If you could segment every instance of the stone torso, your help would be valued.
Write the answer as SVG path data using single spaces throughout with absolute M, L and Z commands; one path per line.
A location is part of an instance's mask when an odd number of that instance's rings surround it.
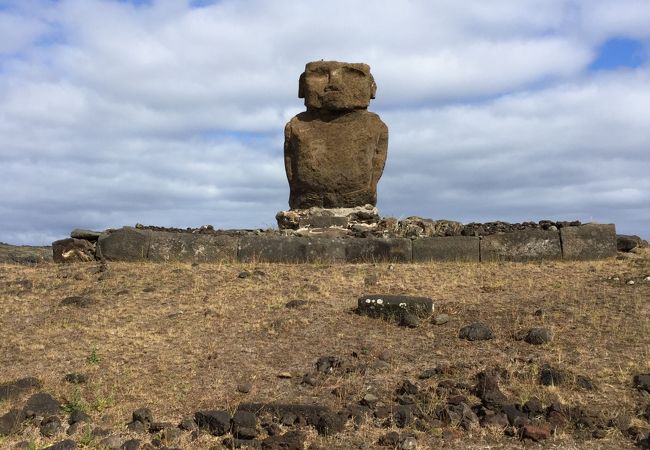
M 318 112 L 308 111 L 295 116 L 287 125 L 285 131 L 285 163 L 291 191 L 289 201 L 291 208 L 327 207 L 350 207 L 367 204 L 376 204 L 376 185 L 385 165 L 387 144 L 387 128 L 377 115 L 366 110 L 355 110 L 341 114 L 325 114 Z

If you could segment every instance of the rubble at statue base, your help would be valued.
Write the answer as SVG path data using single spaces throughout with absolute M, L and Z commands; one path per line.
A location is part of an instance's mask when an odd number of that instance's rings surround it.
M 393 217 L 381 218 L 376 207 L 369 204 L 364 206 L 351 208 L 323 208 L 315 207 L 277 212 L 276 218 L 280 232 L 285 235 L 305 236 L 356 237 L 401 237 L 410 238 L 444 236 L 463 236 L 464 224 L 455 221 L 426 219 L 414 216 L 399 220 Z

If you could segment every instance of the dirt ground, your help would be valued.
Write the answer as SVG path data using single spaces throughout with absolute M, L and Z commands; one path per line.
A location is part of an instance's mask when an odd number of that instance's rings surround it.
M 592 262 L 378 264 L 341 265 L 111 263 L 104 272 L 98 263 L 24 266 L 0 263 L 0 384 L 32 375 L 42 381 L 42 389 L 66 405 L 85 409 L 94 424 L 124 438 L 152 439 L 126 430 L 133 409 L 150 407 L 156 420 L 178 424 L 182 417 L 203 409 L 234 410 L 245 401 L 319 404 L 338 410 L 357 403 L 370 391 L 386 404 L 394 404 L 395 391 L 405 379 L 432 393 L 443 379 L 474 386 L 477 372 L 487 369 L 506 369 L 509 376 L 499 387 L 514 402 L 522 404 L 535 396 L 546 406 L 554 402 L 596 410 L 604 423 L 627 416 L 630 424 L 642 432 L 650 427 L 642 412 L 650 402 L 650 395 L 632 387 L 635 374 L 650 373 L 650 272 L 650 248 L 632 257 Z M 502 429 L 481 426 L 466 430 L 451 422 L 425 428 L 409 425 L 402 429 L 370 415 L 358 425 L 349 420 L 343 433 L 320 437 L 312 427 L 304 427 L 308 447 L 327 449 L 381 448 L 377 440 L 389 431 L 413 434 L 419 448 L 634 448 L 634 440 L 621 428 L 607 424 L 597 437 L 565 426 L 539 444 L 506 435 Z M 434 300 L 435 312 L 449 314 L 449 321 L 441 326 L 424 319 L 416 329 L 354 313 L 358 296 L 375 293 L 426 296 Z M 19 433 L 0 438 L 0 448 L 42 448 L 69 437 L 63 429 L 50 439 L 40 435 L 38 427 L 26 425 Z M 544 363 L 593 380 L 595 390 L 584 389 L 572 382 L 547 387 L 539 383 L 539 369 Z M 482 320 L 494 331 L 495 339 L 472 342 L 458 338 L 460 327 Z M 181 448 L 220 448 L 222 439 L 204 433 L 194 440 L 185 432 L 174 445 Z M 552 342 L 538 346 L 517 339 L 518 334 L 532 327 L 548 327 L 554 335 Z M 344 363 L 330 374 L 316 373 L 315 362 L 322 356 L 338 356 Z M 82 448 L 100 448 L 99 438 L 72 436 Z M 28 395 L 0 403 L 0 416 L 24 402 Z M 63 379 L 71 371 L 88 376 L 85 384 L 70 384 Z M 90 298 L 90 305 L 60 305 L 70 295 Z M 297 299 L 309 301 L 301 308 L 289 309 L 284 304 Z M 439 367 L 437 375 L 420 380 L 421 372 Z M 431 408 L 446 404 L 446 398 L 433 395 Z M 302 383 L 304 374 L 314 374 L 316 385 Z M 237 391 L 242 382 L 253 385 L 248 394 Z M 481 400 L 466 392 L 470 407 Z

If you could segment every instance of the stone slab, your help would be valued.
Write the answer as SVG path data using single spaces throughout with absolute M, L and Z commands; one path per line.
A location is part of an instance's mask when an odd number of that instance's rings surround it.
M 82 229 L 74 229 L 70 234 L 71 238 L 88 240 L 91 241 L 95 241 L 101 236 L 102 232 L 90 230 Z
M 292 263 L 315 262 L 321 261 L 326 262 L 345 261 L 345 247 L 344 240 L 310 237 L 282 236 L 245 236 L 239 239 L 238 260 L 242 262 L 257 262 Z
M 614 224 L 587 224 L 577 227 L 564 227 L 560 229 L 562 244 L 563 255 L 564 259 L 575 260 L 591 260 L 602 259 L 616 256 L 617 252 L 617 244 L 616 233 Z
M 376 294 L 361 296 L 358 300 L 357 312 L 361 314 L 373 317 L 378 317 L 393 318 L 401 316 L 405 311 L 413 314 L 419 317 L 427 317 L 431 315 L 433 311 L 433 302 L 431 298 L 425 297 L 398 295 Z
M 161 262 L 173 261 L 184 262 L 231 262 L 237 259 L 238 238 L 232 236 L 220 235 L 164 232 L 156 231 L 151 233 L 151 237 L 147 257 L 150 261 Z
M 415 239 L 412 243 L 412 250 L 413 254 L 412 259 L 415 262 L 438 261 L 469 261 L 480 262 L 480 257 L 479 238 L 471 236 L 450 236 L 446 237 L 431 237 Z
M 547 230 L 531 229 L 529 230 L 520 230 L 509 233 L 489 235 L 482 238 L 480 242 L 480 257 L 481 261 L 509 261 L 518 262 L 562 259 L 562 252 L 559 232 L 554 230 Z
M 149 230 L 140 230 L 130 227 L 124 227 L 117 230 L 112 230 L 104 234 L 98 239 L 97 248 L 97 257 L 113 261 L 141 261 L 147 259 L 150 245 L 152 232 Z
M 355 238 L 347 240 L 345 252 L 347 262 L 357 263 L 388 262 L 410 262 L 412 259 L 412 240 L 405 238 L 391 238 L 387 239 L 377 238 Z

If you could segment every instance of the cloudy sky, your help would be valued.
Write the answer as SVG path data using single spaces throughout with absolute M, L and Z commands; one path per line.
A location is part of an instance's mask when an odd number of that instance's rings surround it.
M 297 97 L 297 80 L 307 61 L 324 59 L 369 63 L 378 85 L 377 98 L 369 106 L 389 125 L 389 159 L 379 186 L 378 208 L 383 216 L 443 218 L 462 221 L 578 220 L 617 224 L 618 232 L 650 237 L 650 3 L 646 0 L 371 0 L 272 0 L 191 1 L 187 0 L 0 0 L 0 241 L 18 244 L 45 244 L 66 236 L 75 227 L 102 229 L 138 223 L 182 227 L 210 224 L 222 228 L 275 227 L 275 212 L 288 208 L 288 188 L 282 160 L 284 124 L 304 107 Z

